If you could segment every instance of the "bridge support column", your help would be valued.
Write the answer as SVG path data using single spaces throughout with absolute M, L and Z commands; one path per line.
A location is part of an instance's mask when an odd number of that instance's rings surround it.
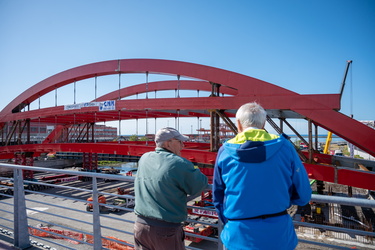
M 91 142 L 95 142 L 95 123 L 91 123 Z
M 30 119 L 28 119 L 30 118 L 26 119 L 25 123 L 26 123 L 27 130 L 26 131 L 27 133 L 26 144 L 30 144 L 31 143 L 30 138 L 31 130 Z
M 216 111 L 217 110 L 210 110 L 210 151 L 213 152 L 217 152 L 219 148 L 220 142 L 220 117 Z M 211 93 L 210 97 L 217 97 L 219 96 L 219 92 L 220 84 L 212 83 L 211 81 Z
M 219 148 L 220 142 L 220 132 L 219 130 L 220 126 L 220 122 L 218 114 L 213 110 L 214 111 L 210 111 L 210 115 L 211 123 L 210 121 L 211 126 L 210 137 L 210 151 L 213 152 L 217 152 Z

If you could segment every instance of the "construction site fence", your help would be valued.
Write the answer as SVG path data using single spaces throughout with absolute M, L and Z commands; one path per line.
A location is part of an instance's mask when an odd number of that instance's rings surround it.
M 134 202 L 134 177 L 130 176 L 107 174 L 74 170 L 46 168 L 0 163 L 0 169 L 13 172 L 13 177 L 0 177 L 0 233 L 8 237 L 16 248 L 25 249 L 33 245 L 50 249 L 83 249 L 88 246 L 95 250 L 104 249 L 134 249 L 133 228 L 135 217 L 133 208 Z M 328 224 L 310 223 L 298 220 L 294 222 L 297 233 L 316 235 L 315 229 L 319 232 L 333 232 L 338 235 L 346 235 L 366 239 L 362 242 L 371 241 L 375 238 L 374 230 L 363 231 L 355 228 L 337 227 L 334 223 Z M 375 208 L 375 200 L 317 195 L 312 195 L 312 202 L 329 204 L 371 208 Z M 187 238 L 213 242 L 219 250 L 223 248 L 220 239 L 222 223 L 212 223 L 203 220 L 198 223 L 204 227 L 211 227 L 216 231 L 216 235 L 206 236 L 185 232 Z M 317 240 L 300 239 L 300 242 L 338 249 L 348 249 L 337 245 L 327 244 Z M 24 180 L 23 171 L 34 171 L 34 180 Z M 98 203 L 101 195 L 105 196 L 108 202 L 104 204 Z M 186 246 L 187 249 L 201 249 L 198 244 L 191 246 Z M 199 207 L 199 209 L 215 212 L 212 208 Z M 188 219 L 186 223 L 197 223 L 197 221 Z M 113 202 L 118 199 L 125 202 L 120 204 Z M 120 188 L 124 191 L 121 195 L 116 191 Z M 193 200 L 198 197 L 189 197 L 188 202 Z M 92 201 L 87 201 L 88 197 L 92 197 Z M 89 206 L 93 207 L 87 212 Z M 332 214 L 338 212 L 332 210 Z

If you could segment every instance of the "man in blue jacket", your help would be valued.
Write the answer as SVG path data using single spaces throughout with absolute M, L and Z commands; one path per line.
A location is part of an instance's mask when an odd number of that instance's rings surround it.
M 229 140 L 219 149 L 215 166 L 213 186 L 213 200 L 220 218 L 224 225 L 221 235 L 221 239 L 226 248 L 231 250 L 248 249 L 293 249 L 297 246 L 298 241 L 290 215 L 285 210 L 292 205 L 306 205 L 311 198 L 311 190 L 307 174 L 301 161 L 292 144 L 282 135 L 275 135 L 267 133 L 264 129 L 267 113 L 258 103 L 247 103 L 240 107 L 236 114 L 238 133 L 235 138 Z
M 159 250 L 181 250 L 185 249 L 184 240 L 184 233 L 181 222 L 187 220 L 187 195 L 194 195 L 199 193 L 207 187 L 207 177 L 188 160 L 180 156 L 184 143 L 188 138 L 182 135 L 174 128 L 167 127 L 161 129 L 156 133 L 155 138 L 156 147 L 155 151 L 146 153 L 139 159 L 138 169 L 134 185 L 135 191 L 135 214 L 137 214 L 137 219 L 134 227 L 135 249 Z

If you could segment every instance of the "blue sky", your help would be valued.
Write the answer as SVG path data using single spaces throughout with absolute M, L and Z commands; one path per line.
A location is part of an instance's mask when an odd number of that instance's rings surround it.
M 1 88 L 0 109 L 2 109 L 23 91 L 42 80 L 59 72 L 81 65 L 105 60 L 135 58 L 151 58 L 177 60 L 207 65 L 232 71 L 254 77 L 302 94 L 339 93 L 347 59 L 353 61 L 342 100 L 342 113 L 349 115 L 353 114 L 356 120 L 375 120 L 375 0 L 365 0 L 263 1 L 244 0 L 240 1 L 161 1 L 132 1 L 124 0 L 100 1 L 92 0 L 88 1 L 8 0 L 0 0 L 0 84 Z

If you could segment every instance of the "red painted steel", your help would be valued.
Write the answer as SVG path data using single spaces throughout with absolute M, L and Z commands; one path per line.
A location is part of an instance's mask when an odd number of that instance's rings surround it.
M 37 144 L 2 147 L 3 151 L 0 154 L 0 159 L 6 151 L 10 155 L 20 151 L 33 151 L 35 156 L 37 156 L 44 152 L 78 152 L 126 155 L 140 156 L 145 153 L 153 150 L 155 146 L 154 142 L 148 142 L 148 146 L 145 142 L 126 142 L 119 143 L 84 143 L 44 144 Z M 352 169 L 342 168 L 330 165 L 303 163 L 309 175 L 309 178 L 319 180 L 362 188 L 366 189 L 375 190 L 375 172 L 361 171 Z M 203 148 L 199 148 L 200 143 L 186 143 L 186 147 L 182 151 L 182 156 L 193 162 L 196 162 L 208 164 L 214 164 L 217 153 L 208 151 L 209 145 L 203 143 Z M 204 171 L 212 174 L 212 170 L 209 169 Z
M 40 82 L 23 93 L 8 105 L 0 114 L 0 121 L 20 120 L 28 118 L 39 118 L 47 115 L 52 118 L 45 121 L 59 123 L 73 120 L 69 115 L 73 111 L 64 111 L 62 107 L 56 107 L 27 112 L 26 116 L 21 113 L 10 115 L 11 111 L 18 107 L 30 103 L 39 97 L 57 88 L 73 82 L 92 77 L 112 74 L 127 73 L 159 73 L 180 75 L 222 84 L 238 91 L 236 97 L 231 100 L 227 97 L 220 97 L 221 101 L 217 100 L 205 102 L 200 98 L 185 100 L 187 98 L 180 98 L 178 105 L 185 101 L 186 106 L 170 107 L 170 100 L 133 100 L 129 102 L 124 100 L 118 102 L 118 109 L 130 107 L 132 109 L 145 109 L 152 107 L 159 109 L 185 109 L 189 108 L 199 109 L 203 107 L 207 109 L 235 109 L 245 102 L 257 100 L 267 109 L 279 109 L 292 110 L 298 113 L 302 112 L 308 119 L 310 113 L 319 113 L 324 110 L 329 111 L 329 117 L 318 116 L 313 119 L 316 123 L 322 125 L 327 123 L 339 107 L 339 95 L 308 95 L 304 96 L 263 81 L 236 73 L 211 67 L 189 63 L 174 61 L 150 59 L 126 59 L 101 62 L 82 66 L 65 71 Z M 371 133 L 369 127 L 359 125 L 360 129 L 350 133 L 340 126 L 329 130 L 375 156 L 375 145 L 360 139 L 363 134 L 359 132 Z M 114 120 L 119 116 L 113 112 L 97 118 L 97 121 Z M 78 112 L 82 115 L 95 112 L 93 109 L 87 108 L 86 112 Z M 94 120 L 93 115 L 86 115 L 82 120 L 89 119 Z M 355 123 L 349 122 L 350 127 Z
M 338 112 L 340 108 L 340 94 L 312 95 L 302 95 L 269 83 L 251 77 L 217 68 L 196 64 L 177 61 L 150 59 L 126 59 L 100 62 L 81 66 L 61 72 L 38 83 L 19 95 L 0 112 L 0 129 L 6 122 L 21 121 L 28 119 L 32 122 L 44 122 L 67 127 L 74 124 L 92 123 L 118 120 L 169 117 L 209 117 L 209 110 L 225 110 L 225 114 L 229 117 L 233 117 L 238 107 L 247 102 L 257 101 L 268 110 L 276 110 L 275 114 L 281 114 L 279 118 L 289 118 L 282 116 L 289 112 L 301 118 L 310 119 L 313 123 L 330 131 L 365 151 L 371 155 L 375 156 L 374 130 L 361 123 Z M 94 101 L 116 100 L 116 110 L 112 111 L 98 112 L 98 107 L 88 107 L 77 110 L 64 110 L 64 106 L 50 107 L 41 109 L 19 112 L 26 106 L 40 97 L 56 89 L 81 80 L 107 75 L 126 74 L 132 73 L 164 74 L 196 79 L 194 80 L 181 80 L 150 82 L 136 85 L 113 91 L 98 98 Z M 140 155 L 153 149 L 152 146 L 128 144 L 94 143 L 83 143 L 77 144 L 65 143 L 57 144 L 50 143 L 42 145 L 20 145 L 0 147 L 0 157 L 7 157 L 14 152 L 21 151 L 47 152 L 52 151 L 90 152 L 131 155 Z M 305 164 L 308 171 L 314 178 L 344 184 L 355 182 L 359 186 L 362 179 L 374 183 L 372 174 L 364 173 L 354 174 L 351 180 L 346 171 L 318 163 L 331 164 L 327 162 L 331 158 L 320 155 L 315 155 L 318 164 Z M 118 100 L 135 94 L 165 90 L 190 90 L 211 91 L 211 83 L 220 84 L 220 96 L 214 97 L 194 97 L 127 99 Z M 183 155 L 192 161 L 213 164 L 217 155 L 206 148 L 193 148 L 183 150 Z M 52 143 L 54 135 L 50 137 Z M 58 134 L 57 130 L 53 133 Z
M 337 183 L 342 183 L 349 186 L 357 187 L 371 190 L 375 190 L 375 173 L 373 172 L 365 172 L 358 170 L 343 169 L 339 169 L 338 172 L 339 172 L 338 177 Z
M 328 165 L 313 164 L 303 163 L 309 175 L 309 179 L 314 179 L 351 186 L 371 190 L 375 190 L 375 173 L 373 172 L 356 170 L 352 169 L 342 168 L 334 166 Z
M 334 167 L 329 165 L 313 164 L 304 163 L 304 165 L 308 173 L 310 179 L 315 179 L 330 182 L 335 183 L 335 169 Z
M 155 142 L 145 142 L 133 143 L 129 142 L 125 143 L 111 142 L 113 143 L 60 143 L 38 144 L 14 145 L 0 147 L 2 151 L 0 151 L 0 159 L 4 155 L 8 156 L 17 152 L 35 152 L 34 156 L 38 156 L 42 153 L 49 152 L 80 152 L 95 153 L 110 154 L 125 155 L 140 156 L 147 152 L 154 150 L 155 146 Z M 212 164 L 215 162 L 216 156 L 216 152 L 209 152 L 206 144 L 201 148 L 196 147 L 197 143 L 186 143 L 185 147 L 182 151 L 182 156 L 194 162 Z
M 182 90 L 193 90 L 206 91 L 211 92 L 211 88 L 210 83 L 206 81 L 180 80 L 181 81 L 175 80 L 170 80 L 168 81 L 162 81 L 145 83 L 131 86 L 117 90 L 97 98 L 93 101 L 100 101 L 115 100 L 120 97 L 122 98 L 138 94 L 149 92 L 167 90 L 181 89 Z M 237 95 L 238 91 L 234 89 L 223 86 L 221 92 L 228 95 Z

